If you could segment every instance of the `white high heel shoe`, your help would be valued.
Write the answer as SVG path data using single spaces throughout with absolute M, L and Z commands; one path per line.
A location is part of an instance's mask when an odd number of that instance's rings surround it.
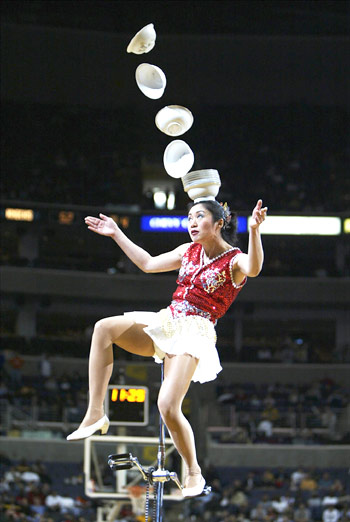
M 95 432 L 100 430 L 102 435 L 106 434 L 108 430 L 109 426 L 109 419 L 105 414 L 103 417 L 93 424 L 76 430 L 67 436 L 67 440 L 79 440 L 87 438 L 93 435 Z
M 194 497 L 202 494 L 206 485 L 206 482 L 203 476 L 201 476 L 201 479 L 198 485 L 191 488 L 183 488 L 182 490 L 182 494 L 184 498 Z

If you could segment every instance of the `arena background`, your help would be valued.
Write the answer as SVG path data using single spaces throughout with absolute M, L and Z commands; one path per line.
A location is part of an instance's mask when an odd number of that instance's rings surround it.
M 143 217 L 185 216 L 188 200 L 179 181 L 168 177 L 162 163 L 163 152 L 170 139 L 154 126 L 155 113 L 167 104 L 188 106 L 194 116 L 194 125 L 183 138 L 196 154 L 194 168 L 217 168 L 223 183 L 217 200 L 228 201 L 242 219 L 240 247 L 247 249 L 246 219 L 259 196 L 269 208 L 269 216 L 335 218 L 339 228 L 332 232 L 319 220 L 311 233 L 285 234 L 285 228 L 263 236 L 265 263 L 261 275 L 249 283 L 218 327 L 218 346 L 224 368 L 216 382 L 192 386 L 184 408 L 195 430 L 200 460 L 216 492 L 210 502 L 166 503 L 166 520 L 284 520 L 349 520 L 350 425 L 349 384 L 350 367 L 349 256 L 350 211 L 349 156 L 349 3 L 344 1 L 100 1 L 4 1 L 1 5 L 1 284 L 1 374 L 0 397 L 1 429 L 1 520 L 111 520 L 108 501 L 86 497 L 83 481 L 83 443 L 68 444 L 64 438 L 80 422 L 86 403 L 89 341 L 94 323 L 100 318 L 130 310 L 157 310 L 167 305 L 175 286 L 176 274 L 144 275 L 132 266 L 113 242 L 86 231 L 83 216 L 100 212 L 113 216 L 131 238 L 155 255 L 187 240 L 186 233 L 168 228 L 178 221 L 162 221 L 163 230 L 143 230 Z M 156 399 L 160 377 L 158 365 L 117 350 L 113 383 L 149 387 L 151 420 L 145 427 L 113 426 L 109 434 L 157 436 Z M 162 67 L 168 79 L 163 98 L 150 101 L 139 91 L 134 78 L 136 66 L 145 61 Z M 126 45 L 138 29 L 153 21 L 157 32 L 156 46 L 149 55 L 127 55 Z M 136 520 L 126 503 L 112 520 Z M 108 492 L 114 488 L 106 461 L 100 472 Z M 48 505 L 54 490 L 64 499 L 58 507 Z M 170 463 L 179 470 L 176 456 Z

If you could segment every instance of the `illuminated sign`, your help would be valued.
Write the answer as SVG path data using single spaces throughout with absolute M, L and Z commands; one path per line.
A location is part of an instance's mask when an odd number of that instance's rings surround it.
M 187 232 L 187 228 L 188 220 L 186 216 L 141 216 L 141 231 L 160 232 Z
M 329 236 L 340 235 L 341 231 L 341 219 L 338 217 L 302 216 L 267 216 L 266 220 L 261 224 L 260 229 L 262 234 L 279 235 L 320 235 Z M 251 216 L 248 220 L 249 225 L 252 219 Z
M 71 211 L 60 211 L 58 215 L 58 222 L 61 224 L 72 224 L 74 221 L 75 214 Z
M 130 220 L 129 216 L 120 216 L 116 214 L 110 214 L 110 216 L 121 228 L 126 229 L 128 228 L 130 224 Z
M 147 232 L 188 232 L 188 220 L 187 216 L 155 215 L 151 216 L 141 216 L 141 230 Z M 243 233 L 247 232 L 247 217 L 241 216 L 237 218 L 238 224 L 238 233 Z
M 344 223 L 343 227 L 344 233 L 350 233 L 350 218 L 346 218 L 344 221 Z
M 9 208 L 5 208 L 5 217 L 7 220 L 22 221 L 32 222 L 34 219 L 34 211 L 31 209 Z
M 149 409 L 149 392 L 147 387 L 139 386 L 117 385 L 109 385 L 105 399 L 105 410 L 106 414 L 109 418 L 111 425 L 127 426 L 128 425 L 148 425 Z

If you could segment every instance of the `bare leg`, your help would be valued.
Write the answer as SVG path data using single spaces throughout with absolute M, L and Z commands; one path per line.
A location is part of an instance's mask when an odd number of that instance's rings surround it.
M 186 468 L 186 476 L 185 487 L 194 487 L 199 483 L 201 476 L 201 469 L 197 460 L 194 436 L 192 429 L 188 421 L 181 411 L 181 405 L 190 385 L 191 379 L 198 363 L 198 359 L 186 354 L 173 356 L 166 355 L 164 363 L 165 377 L 158 398 L 158 404 L 159 410 L 178 451 L 185 462 Z
M 83 427 L 93 424 L 103 416 L 103 403 L 107 389 L 108 384 L 113 370 L 113 351 L 112 344 L 114 343 L 129 352 L 145 356 L 152 356 L 154 353 L 153 343 L 150 337 L 143 331 L 144 325 L 137 324 L 132 320 L 128 319 L 124 316 L 104 318 L 96 323 L 92 337 L 89 361 L 89 405 L 85 416 L 80 426 Z

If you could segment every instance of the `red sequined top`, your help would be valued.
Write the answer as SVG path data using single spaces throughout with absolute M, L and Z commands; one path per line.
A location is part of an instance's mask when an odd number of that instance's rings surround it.
M 246 277 L 240 285 L 236 285 L 232 276 L 232 266 L 235 256 L 242 251 L 234 246 L 206 264 L 204 262 L 204 250 L 199 243 L 194 243 L 189 246 L 182 259 L 182 262 L 177 281 L 178 286 L 172 297 L 170 308 L 174 317 L 178 317 L 186 315 L 198 315 L 207 318 L 215 324 L 218 318 L 222 317 L 236 298 L 241 289 L 246 282 Z

